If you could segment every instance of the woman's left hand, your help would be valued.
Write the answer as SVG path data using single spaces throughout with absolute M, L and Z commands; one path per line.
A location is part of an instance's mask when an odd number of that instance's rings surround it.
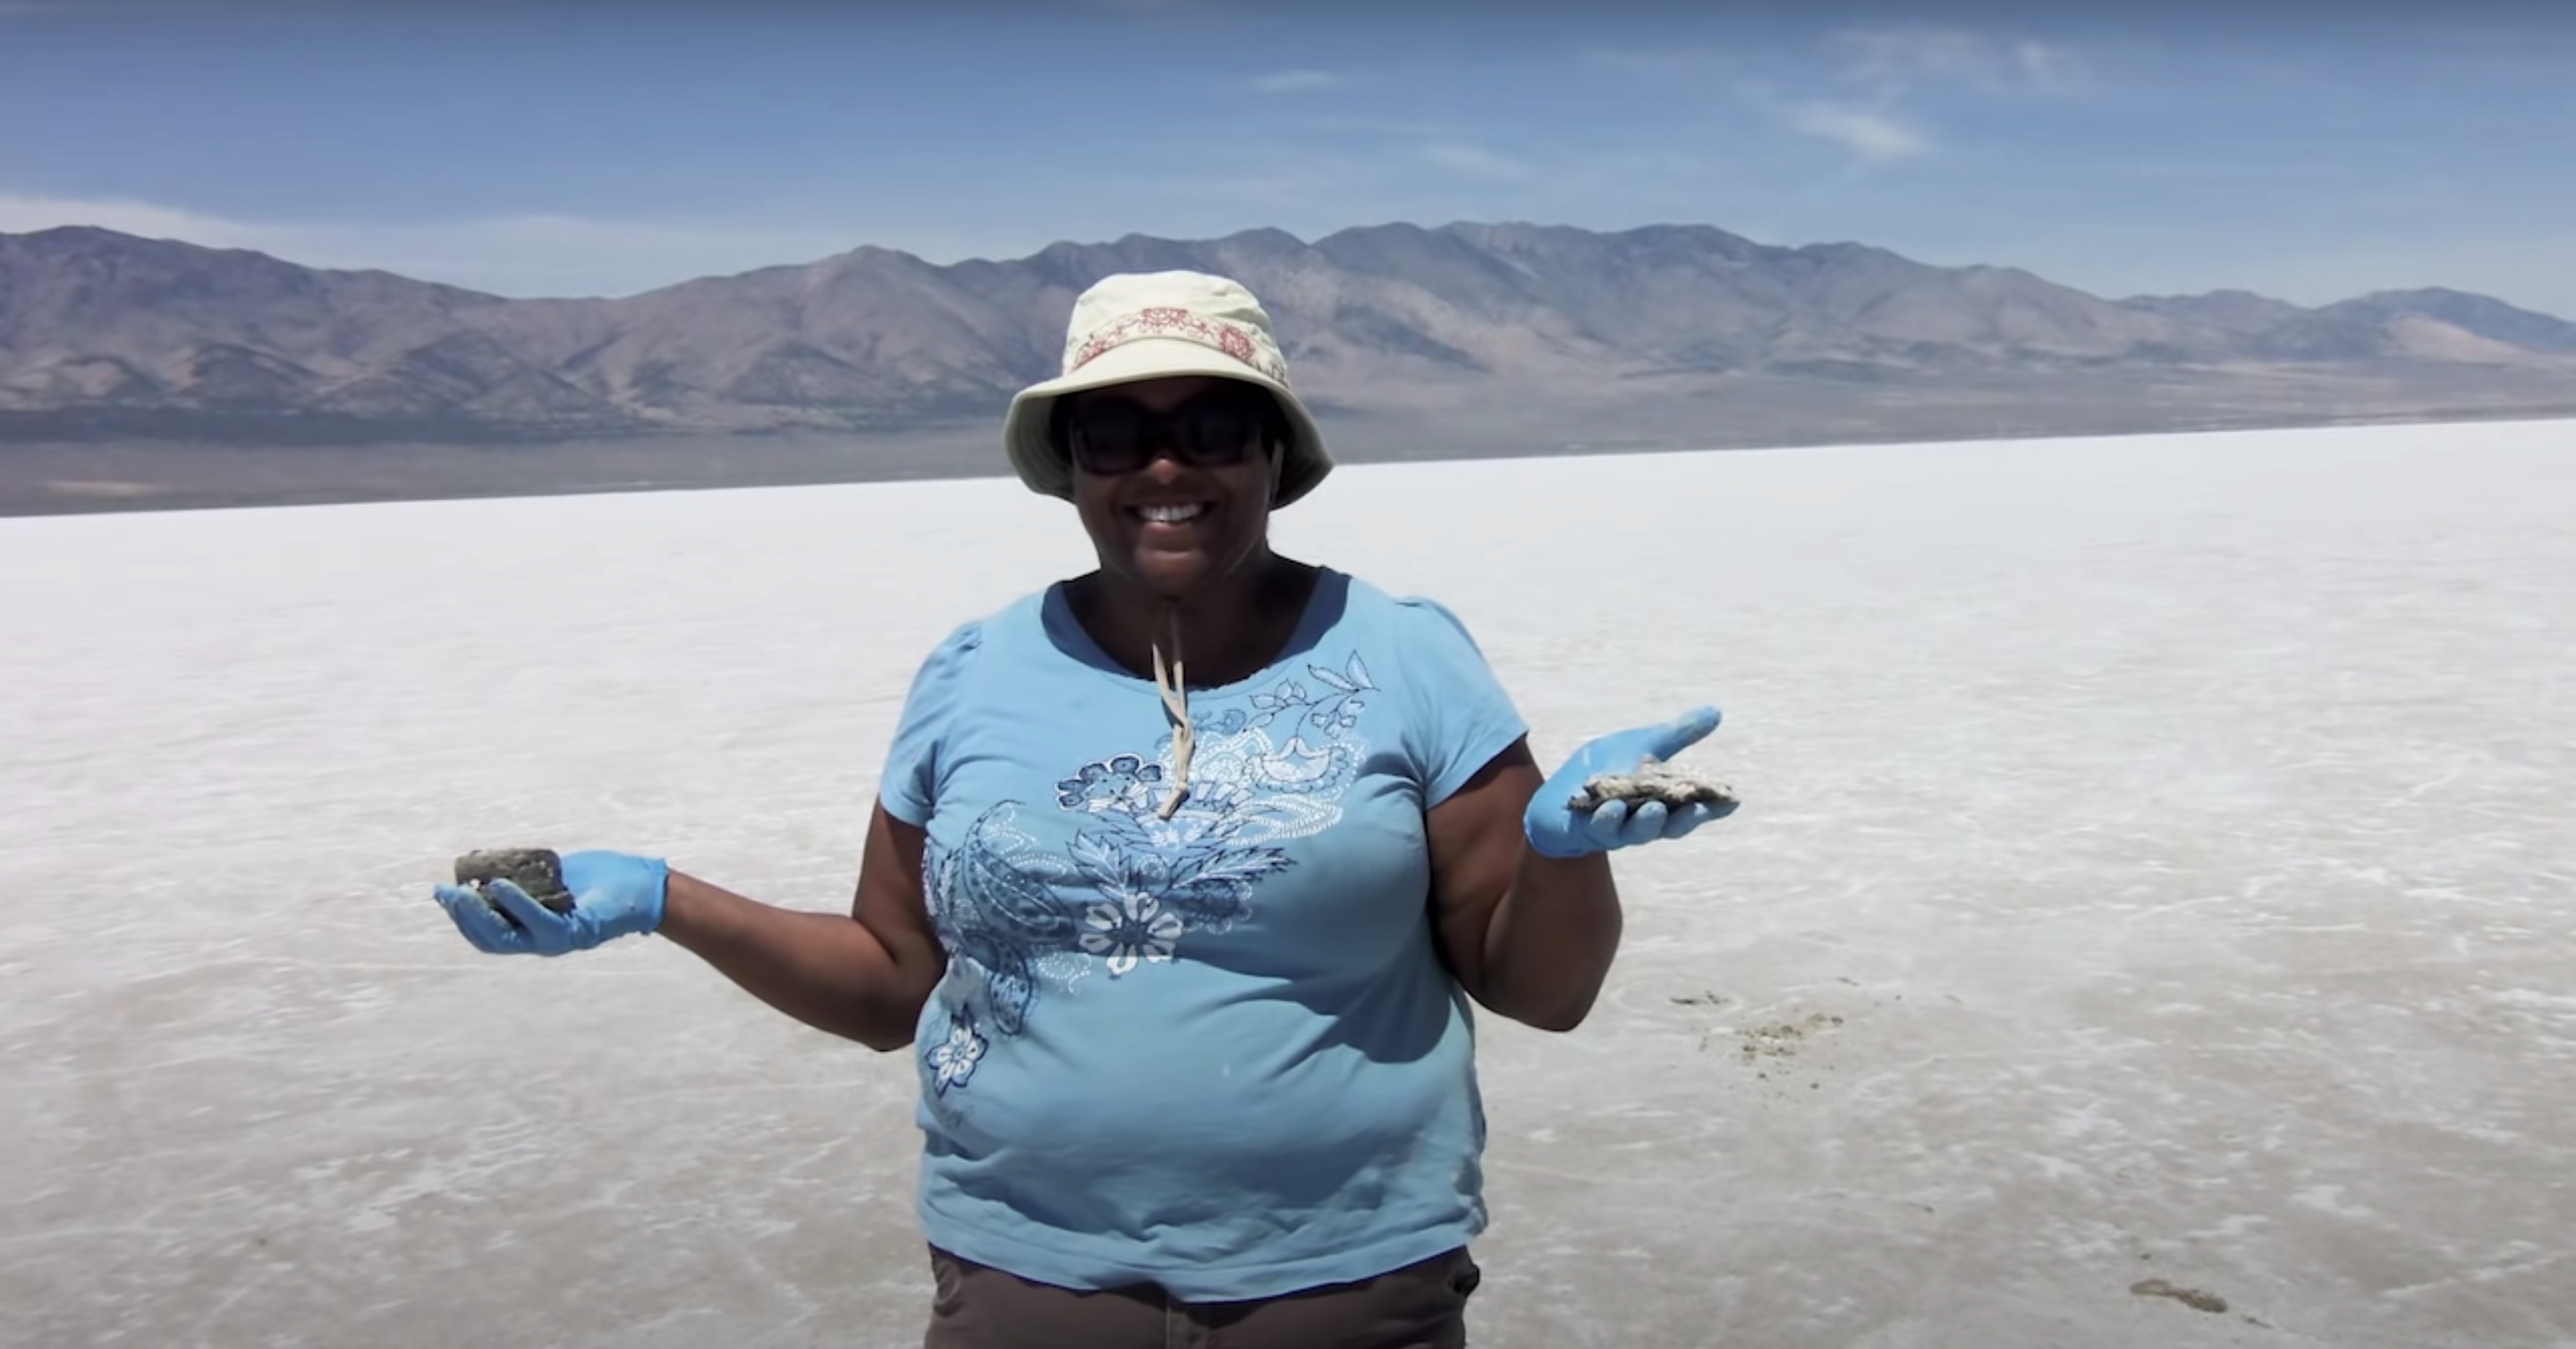
M 1696 802 L 1675 807 L 1654 799 L 1633 805 L 1616 799 L 1582 812 L 1572 805 L 1590 779 L 1600 775 L 1636 773 L 1648 758 L 1666 762 L 1715 730 L 1721 718 L 1718 708 L 1702 706 L 1666 723 L 1609 733 L 1585 744 L 1544 782 L 1530 802 L 1525 815 L 1525 832 L 1533 848 L 1544 856 L 1568 858 L 1679 838 L 1704 824 L 1733 813 L 1735 802 Z

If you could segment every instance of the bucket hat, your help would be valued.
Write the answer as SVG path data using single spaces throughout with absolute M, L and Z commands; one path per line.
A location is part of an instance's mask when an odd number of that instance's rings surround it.
M 1050 414 L 1057 399 L 1073 393 L 1142 380 L 1179 376 L 1208 376 L 1249 382 L 1273 393 L 1290 427 L 1273 508 L 1288 505 L 1310 492 L 1330 471 L 1334 463 L 1312 416 L 1291 387 L 1269 314 L 1247 287 L 1232 279 L 1183 269 L 1107 276 L 1078 295 L 1068 323 L 1060 375 L 1025 388 L 1013 398 L 1005 418 L 1004 441 L 1014 471 L 1033 492 L 1071 500 L 1071 466 L 1049 437 Z

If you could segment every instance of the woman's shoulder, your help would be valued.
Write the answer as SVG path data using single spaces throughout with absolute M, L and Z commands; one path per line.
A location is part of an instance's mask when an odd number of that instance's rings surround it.
M 1354 578 L 1346 582 L 1351 610 L 1377 638 L 1373 668 L 1403 724 L 1402 739 L 1424 783 L 1426 804 L 1444 800 L 1478 769 L 1528 729 L 1467 621 L 1448 601 L 1425 594 L 1396 590 Z
M 940 649 L 976 650 L 1017 630 L 1042 623 L 1047 608 L 1061 589 L 1062 582 L 1054 582 L 1023 593 L 999 605 L 956 621 L 938 643 Z
M 921 658 L 921 675 L 930 678 L 962 676 L 997 645 L 1007 647 L 1013 632 L 1041 624 L 1043 606 L 1052 587 L 1032 591 L 995 608 L 956 621 L 935 640 Z
M 1471 650 L 1476 644 L 1467 622 L 1450 603 L 1427 594 L 1391 589 L 1350 573 L 1327 572 L 1338 579 L 1346 597 L 1345 602 L 1349 614 L 1386 631 L 1394 640 L 1409 646 L 1423 644 L 1446 647 L 1463 641 Z

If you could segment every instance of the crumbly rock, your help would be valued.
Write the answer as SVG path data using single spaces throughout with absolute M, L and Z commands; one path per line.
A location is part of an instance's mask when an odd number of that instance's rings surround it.
M 1731 786 L 1687 768 L 1672 765 L 1648 756 L 1634 774 L 1600 774 L 1588 780 L 1568 804 L 1575 811 L 1591 811 L 1615 799 L 1635 804 L 1653 800 L 1675 807 L 1693 804 L 1730 805 L 1738 802 Z
M 490 880 L 509 880 L 552 912 L 565 913 L 574 907 L 573 897 L 564 885 L 559 855 L 554 850 L 535 848 L 486 850 L 468 853 L 455 860 L 456 882 L 480 890 Z

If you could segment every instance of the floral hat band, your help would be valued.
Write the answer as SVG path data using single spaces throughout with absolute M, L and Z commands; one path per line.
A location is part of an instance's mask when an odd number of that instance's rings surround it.
M 1203 316 L 1178 307 L 1158 306 L 1130 312 L 1093 331 L 1069 352 L 1064 363 L 1067 375 L 1079 371 L 1107 352 L 1137 340 L 1159 338 L 1193 342 L 1225 354 L 1271 380 L 1283 385 L 1289 382 L 1285 363 L 1267 337 L 1241 324 L 1223 319 Z

